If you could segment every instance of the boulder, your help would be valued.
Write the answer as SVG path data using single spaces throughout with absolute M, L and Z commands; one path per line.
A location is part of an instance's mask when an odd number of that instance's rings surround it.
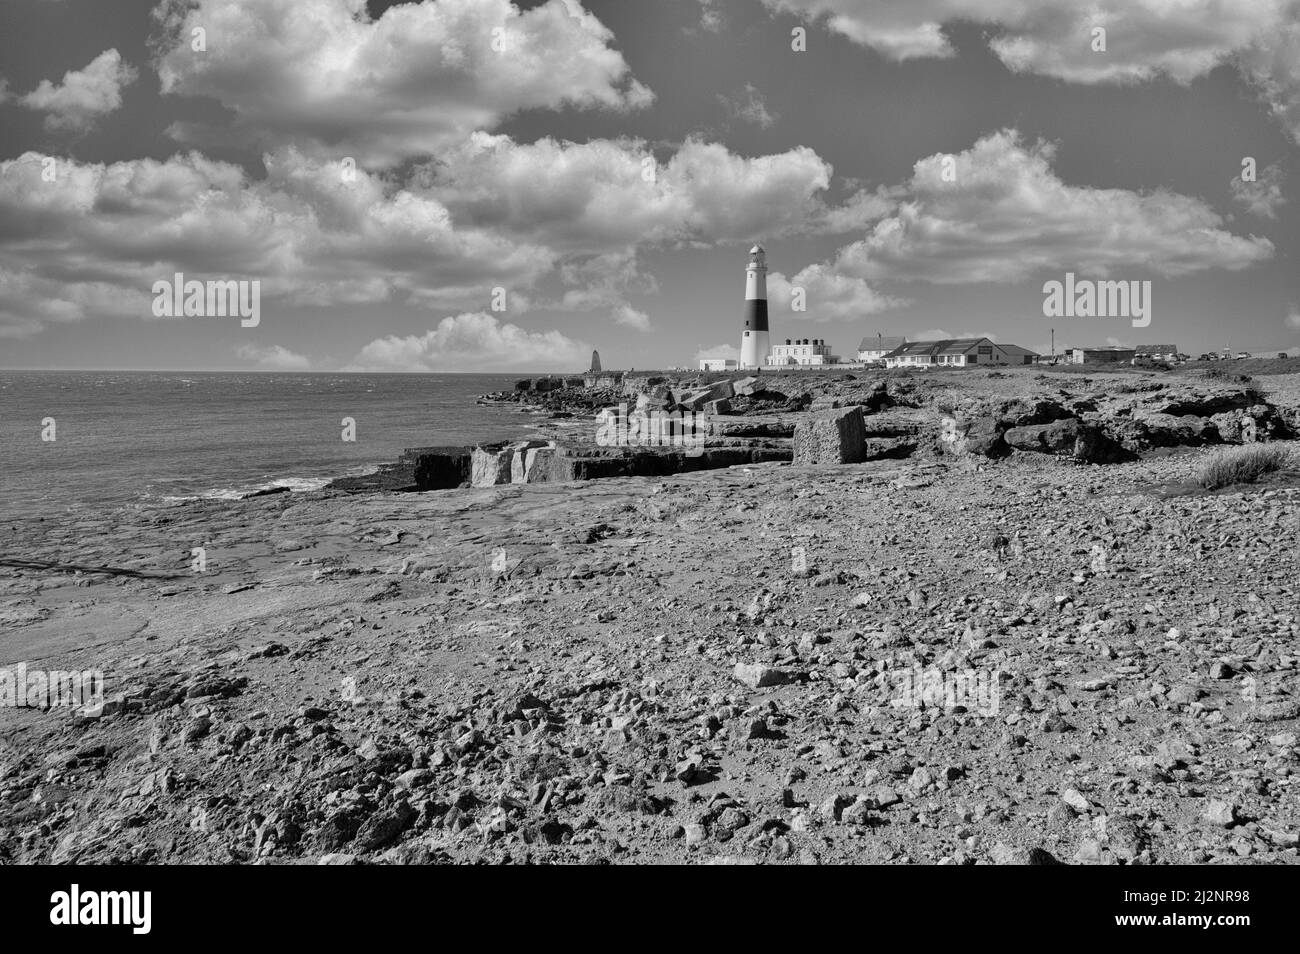
M 1130 459 L 1134 456 L 1103 433 L 1097 426 L 1072 418 L 1047 423 L 1009 429 L 1003 436 L 1008 446 L 1027 451 L 1066 455 L 1087 463 L 1112 463 Z
M 742 663 L 737 663 L 734 668 L 733 673 L 734 678 L 751 689 L 765 688 L 784 684 L 790 681 L 789 674 L 782 670 L 759 663 L 750 664 Z
M 1046 423 L 1014 427 L 1007 430 L 1003 436 L 1006 443 L 1014 448 L 1030 451 L 1052 453 L 1072 452 L 1082 428 L 1081 422 L 1075 418 L 1068 418 Z
M 512 463 L 515 452 L 513 443 L 500 442 L 492 444 L 475 446 L 471 456 L 471 486 L 478 488 L 511 483 Z
M 794 434 L 793 462 L 797 464 L 836 464 L 861 462 L 865 455 L 865 424 L 861 408 L 856 406 L 847 409 L 835 410 L 813 415 L 797 423 Z
M 748 376 L 737 380 L 732 383 L 734 396 L 749 396 L 761 389 L 760 380 L 757 376 Z
M 1218 442 L 1220 438 L 1218 430 L 1208 419 L 1194 415 L 1178 415 L 1149 411 L 1137 411 L 1132 419 L 1145 429 L 1145 438 L 1149 446 L 1197 446 L 1207 443 Z
M 557 445 L 553 442 L 526 442 L 523 446 L 516 445 L 516 451 L 511 461 L 511 483 L 534 483 L 547 481 L 550 471 L 549 458 L 558 452 Z
M 402 455 L 413 460 L 413 475 L 416 488 L 421 491 L 457 488 L 471 479 L 471 452 L 467 447 L 449 446 L 410 449 Z
M 1073 417 L 1072 412 L 1057 402 L 1048 400 L 1016 400 L 1003 406 L 998 415 L 1000 423 L 1007 429 L 1047 424 Z
M 1236 410 L 1243 410 L 1261 402 L 1261 393 L 1251 388 L 1234 388 L 1223 392 L 1209 393 L 1194 390 L 1178 391 L 1166 394 L 1153 404 L 1153 410 L 1158 413 L 1181 416 L 1209 417 L 1218 414 Z
M 966 453 L 993 458 L 1004 456 L 1009 453 L 1009 449 L 1003 438 L 1004 427 L 999 420 L 992 416 L 987 416 L 968 421 L 958 428 L 959 438 L 951 445 L 958 453 Z
M 534 449 L 555 446 L 550 442 L 539 440 L 517 442 L 502 442 L 476 446 L 473 451 L 470 462 L 470 484 L 476 488 L 512 483 L 531 482 L 525 479 L 531 464 L 535 462 L 535 456 L 531 462 L 526 453 Z
M 702 388 L 689 389 L 673 393 L 675 402 L 685 410 L 696 411 L 703 410 L 707 404 L 715 401 L 728 399 L 734 396 L 730 380 L 722 380 Z

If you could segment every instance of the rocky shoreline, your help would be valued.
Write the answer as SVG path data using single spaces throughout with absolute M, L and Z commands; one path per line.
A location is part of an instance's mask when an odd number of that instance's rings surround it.
M 0 580 L 6 660 L 49 669 L 102 669 L 110 691 L 102 713 L 0 707 L 0 859 L 6 862 L 359 863 L 481 862 L 1296 863 L 1299 830 L 1300 484 L 1293 473 L 1211 494 L 1189 491 L 1198 467 L 1224 443 L 1288 441 L 1300 430 L 1300 375 L 1246 381 L 1187 373 L 1051 374 L 1029 370 L 941 374 L 763 375 L 757 393 L 718 397 L 716 382 L 691 376 L 620 397 L 669 414 L 710 410 L 704 452 L 778 450 L 790 457 L 689 471 L 681 448 L 599 447 L 573 430 L 589 388 L 558 387 L 520 398 L 555 414 L 536 441 L 569 451 L 560 457 L 670 469 L 575 481 L 543 480 L 513 480 L 520 451 L 491 450 L 498 482 L 474 487 L 474 452 L 409 451 L 389 487 L 351 487 L 153 508 L 77 512 L 13 525 Z M 398 493 L 457 476 L 464 488 Z M 204 547 L 206 568 L 194 572 L 192 548 Z
M 546 417 L 536 426 L 541 436 L 490 445 L 414 448 L 370 475 L 337 479 L 329 487 L 350 492 L 422 491 L 633 476 L 658 476 L 771 461 L 817 464 L 953 455 L 1001 458 L 1015 450 L 1050 454 L 1081 463 L 1117 463 L 1156 449 L 1285 440 L 1300 437 L 1300 408 L 1287 397 L 1275 404 L 1254 381 L 1215 371 L 1175 376 L 1137 373 L 1103 375 L 1102 381 L 1083 375 L 1015 369 L 1011 371 L 804 373 L 730 377 L 713 374 L 668 376 L 607 374 L 589 377 L 523 379 L 510 391 L 481 396 L 480 403 L 527 406 Z M 602 437 L 600 413 L 607 408 L 615 425 Z

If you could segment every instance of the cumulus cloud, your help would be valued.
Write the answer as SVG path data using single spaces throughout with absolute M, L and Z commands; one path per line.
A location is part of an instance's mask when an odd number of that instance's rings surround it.
M 93 315 L 120 317 L 148 314 L 152 297 L 146 288 L 125 288 L 97 278 L 75 283 L 68 283 L 60 279 L 57 273 L 51 276 L 38 274 L 30 269 L 16 269 L 0 264 L 0 338 L 25 338 L 36 334 L 48 324 L 79 322 Z
M 28 299 L 25 310 L 14 301 L 15 314 L 27 314 L 27 328 L 53 285 L 60 299 L 75 303 L 87 295 L 103 300 L 103 286 L 119 289 L 147 316 L 150 308 L 130 294 L 178 271 L 198 279 L 260 279 L 264 299 L 281 297 L 292 304 L 362 303 L 436 295 L 439 300 L 485 302 L 493 286 L 526 288 L 554 268 L 558 257 L 551 250 L 471 226 L 459 227 L 439 200 L 356 170 L 349 181 L 339 164 L 318 162 L 292 151 L 265 157 L 267 178 L 251 182 L 239 167 L 192 154 L 161 161 L 145 159 L 109 164 L 89 164 L 61 158 L 55 182 L 42 180 L 43 156 L 32 152 L 0 164 L 0 271 L 24 276 L 14 295 Z M 68 307 L 68 314 L 79 319 L 98 309 Z
M 768 278 L 769 301 L 781 311 L 782 317 L 794 320 L 826 321 L 852 319 L 905 305 L 906 301 L 882 294 L 873 289 L 862 278 L 838 272 L 832 264 L 814 264 L 803 268 L 790 279 L 780 272 L 772 272 Z M 804 311 L 792 310 L 795 289 L 802 289 Z
M 46 113 L 44 124 L 48 131 L 85 132 L 99 119 L 121 107 L 121 90 L 137 78 L 136 70 L 123 61 L 117 49 L 109 49 L 98 56 L 82 69 L 67 71 L 58 85 L 45 80 L 29 93 L 18 98 L 18 102 L 30 109 Z
M 771 127 L 778 117 L 769 111 L 762 95 L 753 84 L 746 83 L 742 94 L 731 98 L 719 93 L 718 98 L 732 118 L 756 125 L 764 129 Z
M 693 360 L 697 362 L 704 358 L 729 359 L 739 361 L 740 355 L 739 347 L 729 344 L 721 344 L 716 346 L 697 350 Z
M 543 277 L 558 275 L 564 288 L 560 307 L 593 312 L 630 328 L 648 328 L 649 318 L 629 296 L 654 293 L 658 286 L 637 265 L 637 251 L 654 247 L 711 245 L 816 229 L 829 213 L 823 199 L 832 169 L 809 148 L 744 158 L 717 144 L 691 139 L 654 167 L 642 162 L 652 154 L 640 141 L 599 140 L 578 144 L 545 139 L 523 145 L 503 136 L 475 134 L 434 164 L 413 167 L 404 178 L 318 157 L 292 147 L 263 155 L 266 177 L 254 180 L 236 165 L 190 154 L 103 164 L 58 158 L 56 182 L 42 178 L 46 156 L 34 152 L 0 163 L 0 268 L 67 285 L 102 282 L 125 289 L 147 288 L 178 269 L 201 278 L 261 278 L 263 296 L 294 305 L 413 303 L 445 313 L 487 308 L 494 287 L 507 289 L 513 311 L 544 305 L 535 288 Z
M 568 338 L 558 331 L 529 331 L 508 323 L 503 323 L 482 311 L 443 318 L 435 328 L 422 335 L 390 336 L 374 340 L 362 348 L 348 370 L 369 371 L 499 371 L 520 369 L 560 372 L 587 367 L 592 349 L 590 344 Z
M 633 78 L 621 53 L 610 47 L 614 35 L 575 0 L 551 0 L 523 12 L 509 0 L 428 0 L 391 6 L 378 18 L 369 17 L 364 0 L 164 0 L 155 13 L 165 35 L 156 61 L 163 93 L 213 97 L 234 112 L 236 129 L 269 149 L 292 144 L 308 152 L 336 157 L 350 154 L 366 167 L 391 166 L 407 158 L 430 155 L 523 109 L 568 107 L 631 110 L 651 103 L 652 93 Z M 203 144 L 212 132 L 181 124 L 171 131 L 181 141 Z M 191 49 L 191 34 L 196 27 L 206 30 L 206 52 Z
M 647 332 L 651 329 L 649 316 L 629 303 L 625 296 L 632 292 L 651 294 L 659 289 L 654 277 L 640 272 L 635 249 L 629 248 L 573 260 L 561 266 L 560 273 L 565 284 L 578 286 L 567 289 L 559 301 L 540 301 L 536 307 L 567 311 L 599 311 L 609 316 L 615 323 L 638 331 Z
M 934 0 L 762 0 L 770 9 L 825 23 L 828 29 L 893 60 L 949 57 L 956 54 L 942 28 L 955 20 L 973 21 L 991 27 L 989 47 L 1009 69 L 1084 83 L 1137 82 L 1163 76 L 1185 85 L 1225 63 L 1232 63 L 1254 84 L 1295 138 L 1300 142 L 1300 0 L 1095 0 L 1084 5 L 1072 0 Z M 1106 51 L 1093 50 L 1093 28 L 1106 29 Z
M 1266 238 L 1236 236 L 1225 230 L 1223 218 L 1200 200 L 1163 190 L 1148 193 L 1074 186 L 1064 183 L 1051 169 L 1056 147 L 1043 141 L 1027 146 L 1016 131 L 1004 130 L 978 140 L 972 148 L 956 156 L 956 182 L 943 181 L 943 156 L 935 155 L 917 162 L 910 180 L 890 193 L 898 200 L 896 212 L 877 222 L 864 239 L 841 249 L 832 267 L 835 273 L 869 279 L 921 280 L 940 284 L 1020 281 L 1047 270 L 1072 270 L 1093 277 L 1107 277 L 1119 271 L 1177 277 L 1211 269 L 1241 270 L 1271 258 L 1275 248 Z
M 1288 326 L 1296 330 L 1300 331 L 1300 305 L 1293 304 L 1290 307 L 1285 320 Z
M 592 253 L 605 247 L 655 243 L 748 241 L 804 230 L 825 208 L 821 196 L 828 187 L 833 168 L 805 146 L 753 158 L 737 155 L 721 144 L 690 138 L 661 164 L 640 140 L 597 140 L 579 144 L 546 138 L 523 145 L 506 136 L 477 134 L 422 171 L 429 190 L 458 215 L 516 235 L 545 241 L 554 247 Z
M 1230 186 L 1233 199 L 1245 207 L 1248 211 L 1257 216 L 1270 219 L 1275 218 L 1277 209 L 1287 202 L 1282 189 L 1283 173 L 1280 163 L 1275 163 L 1258 171 L 1255 181 L 1247 182 L 1239 176 L 1231 181 Z
M 859 231 L 865 229 L 894 211 L 898 202 L 884 188 L 872 192 L 861 188 L 840 205 L 829 208 L 825 211 L 817 225 L 816 230 L 822 233 L 831 235 Z
M 1238 63 L 1241 70 L 1253 83 L 1278 120 L 1290 133 L 1296 142 L 1300 144 L 1300 0 L 1290 5 L 1286 18 L 1274 28 L 1264 32 L 1252 43 L 1238 54 Z
M 312 364 L 309 358 L 279 345 L 261 346 L 250 344 L 242 344 L 235 349 L 236 354 L 243 359 L 264 368 L 278 370 L 309 370 Z

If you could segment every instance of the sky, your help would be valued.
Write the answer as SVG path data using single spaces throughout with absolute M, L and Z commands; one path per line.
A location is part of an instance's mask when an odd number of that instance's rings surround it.
M 0 367 L 70 369 L 579 372 L 598 348 L 605 369 L 694 366 L 699 356 L 737 356 L 748 247 L 766 246 L 771 339 L 822 337 L 846 358 L 876 334 L 929 338 L 983 335 L 1031 348 L 1172 343 L 1185 352 L 1300 350 L 1300 0 L 789 0 L 420 0 L 6 0 L 0 7 Z M 1150 282 L 1151 324 L 1137 328 L 1129 316 L 1045 316 L 1046 283 L 1080 280 Z M 167 313 L 176 274 L 184 281 L 258 283 L 257 317 Z

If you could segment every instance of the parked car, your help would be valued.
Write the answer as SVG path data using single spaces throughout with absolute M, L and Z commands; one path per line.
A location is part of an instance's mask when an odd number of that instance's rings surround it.
M 1209 353 L 1204 353 L 1199 356 L 1198 360 L 1203 361 L 1212 361 L 1217 360 L 1217 355 Z
M 1279 351 L 1277 354 L 1278 359 L 1285 359 L 1289 357 L 1288 353 L 1284 351 Z
M 1241 351 L 1236 354 L 1236 360 L 1250 359 L 1252 356 L 1249 352 Z

